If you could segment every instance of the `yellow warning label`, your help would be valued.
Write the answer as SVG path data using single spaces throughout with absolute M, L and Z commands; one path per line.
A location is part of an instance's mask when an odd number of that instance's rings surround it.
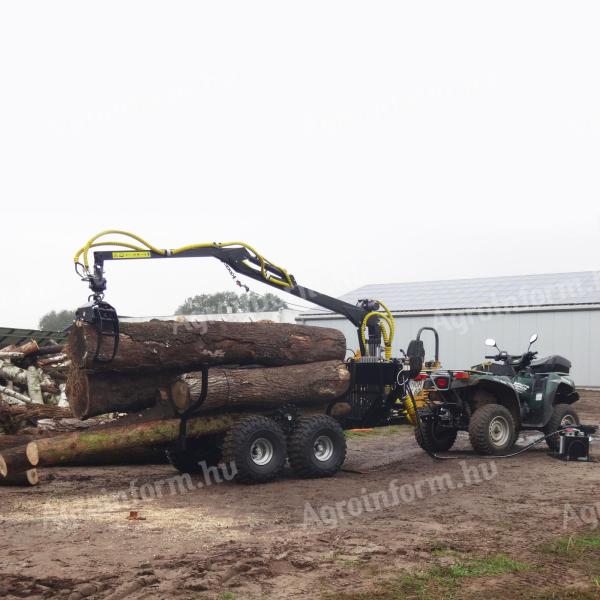
M 125 259 L 146 258 L 150 258 L 152 254 L 148 251 L 116 251 L 112 253 L 112 259 Z

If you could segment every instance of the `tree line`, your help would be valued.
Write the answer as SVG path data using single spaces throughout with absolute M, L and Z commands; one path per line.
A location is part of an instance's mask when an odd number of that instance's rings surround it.
M 276 311 L 283 308 L 287 308 L 287 304 L 275 294 L 269 293 L 262 295 L 252 292 L 241 294 L 231 291 L 224 291 L 211 294 L 200 294 L 187 298 L 175 311 L 175 315 L 244 313 Z M 61 311 L 52 310 L 42 316 L 39 320 L 39 329 L 47 331 L 61 331 L 73 323 L 75 316 L 75 311 L 66 309 Z

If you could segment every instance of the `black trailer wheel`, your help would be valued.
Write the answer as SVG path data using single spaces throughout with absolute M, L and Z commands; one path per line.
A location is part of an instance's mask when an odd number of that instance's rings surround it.
M 209 436 L 199 439 L 188 439 L 186 442 L 186 451 L 180 452 L 175 444 L 166 450 L 166 454 L 169 461 L 180 473 L 184 473 L 195 474 L 203 472 L 203 463 L 206 468 L 217 465 L 221 462 L 222 452 L 222 436 Z
M 223 460 L 226 465 L 230 465 L 235 471 L 235 480 L 244 483 L 263 483 L 275 479 L 281 472 L 284 466 L 286 458 L 286 439 L 281 427 L 273 420 L 266 417 L 258 416 L 244 419 L 229 430 L 225 437 L 223 449 Z
M 298 424 L 290 436 L 288 444 L 289 450 L 288 454 L 291 467 L 298 476 L 306 478 L 329 477 L 335 475 L 345 461 L 346 453 L 346 440 L 343 430 L 337 421 L 331 417 L 323 415 L 300 418 Z
M 415 438 L 420 447 L 427 451 L 433 452 L 448 451 L 454 444 L 457 437 L 458 431 L 454 429 L 440 429 L 435 426 L 435 422 L 431 422 L 421 423 L 420 427 L 415 427 Z
M 488 404 L 477 409 L 471 417 L 469 425 L 469 435 L 472 447 L 476 452 L 486 455 L 497 455 L 505 453 L 513 446 L 516 440 L 517 434 L 514 418 L 509 410 L 500 404 Z
M 554 451 L 559 451 L 560 437 L 558 433 L 558 430 L 567 425 L 576 425 L 580 424 L 579 418 L 577 413 L 569 404 L 556 404 L 549 421 L 543 431 L 545 435 L 556 434 L 546 438 L 546 442 L 549 448 Z

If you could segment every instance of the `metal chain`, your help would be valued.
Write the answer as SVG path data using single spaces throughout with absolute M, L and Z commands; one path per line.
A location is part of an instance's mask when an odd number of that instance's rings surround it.
M 227 264 L 225 264 L 225 267 L 234 281 L 238 287 L 245 288 L 243 289 L 247 292 L 251 292 L 250 288 L 239 279 L 231 267 Z

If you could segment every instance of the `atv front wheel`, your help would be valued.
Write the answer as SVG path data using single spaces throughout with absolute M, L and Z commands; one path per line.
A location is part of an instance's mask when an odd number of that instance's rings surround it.
M 477 409 L 471 417 L 469 425 L 469 435 L 472 447 L 478 453 L 486 455 L 499 455 L 505 453 L 514 445 L 517 435 L 514 418 L 509 410 L 500 404 L 488 404 Z
M 455 443 L 458 431 L 454 429 L 447 429 L 439 430 L 433 422 L 426 422 L 415 428 L 415 438 L 419 446 L 426 451 L 435 452 L 441 452 L 449 450 Z
M 572 409 L 570 405 L 566 404 L 556 404 L 549 421 L 542 431 L 546 435 L 555 434 L 546 438 L 546 442 L 549 448 L 555 452 L 559 450 L 560 441 L 560 437 L 557 432 L 563 427 L 567 425 L 578 425 L 580 422 L 576 411 Z

